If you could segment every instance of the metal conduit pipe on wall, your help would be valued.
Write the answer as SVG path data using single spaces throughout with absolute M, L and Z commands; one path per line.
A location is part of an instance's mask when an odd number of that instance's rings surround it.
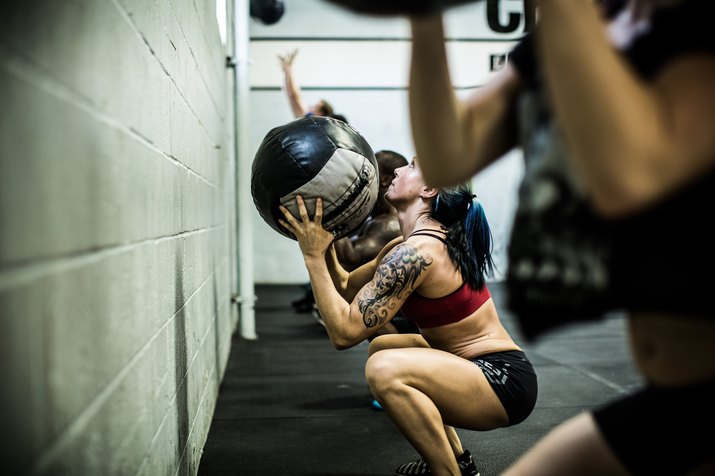
M 255 292 L 253 252 L 252 198 L 250 188 L 251 168 L 249 119 L 249 96 L 250 92 L 248 71 L 249 63 L 249 30 L 250 4 L 249 0 L 234 0 L 232 5 L 233 17 L 233 43 L 234 53 L 233 69 L 234 73 L 233 84 L 233 95 L 235 126 L 234 150 L 236 158 L 237 241 L 237 263 L 239 283 L 239 294 L 235 300 L 239 306 L 239 324 L 240 334 L 244 339 L 254 340 L 258 338 L 255 328 Z

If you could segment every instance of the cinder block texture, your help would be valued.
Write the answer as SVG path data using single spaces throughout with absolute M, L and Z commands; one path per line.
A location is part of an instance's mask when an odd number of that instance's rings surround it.
M 62 475 L 195 474 L 213 413 L 218 387 L 224 372 L 237 315 L 230 298 L 236 287 L 235 209 L 229 81 L 225 66 L 226 50 L 219 37 L 214 2 L 201 0 L 42 0 L 30 2 L 13 0 L 5 2 L 0 20 L 0 257 L 0 374 L 4 391 L 0 392 L 0 454 L 4 474 Z

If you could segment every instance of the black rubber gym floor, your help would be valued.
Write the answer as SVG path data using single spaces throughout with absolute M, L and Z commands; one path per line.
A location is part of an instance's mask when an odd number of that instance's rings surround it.
M 339 352 L 333 349 L 324 330 L 310 314 L 297 314 L 289 304 L 304 294 L 302 286 L 259 286 L 257 290 L 256 321 L 258 341 L 246 341 L 235 335 L 228 365 L 198 472 L 199 476 L 298 475 L 328 476 L 349 475 L 391 475 L 397 466 L 419 456 L 399 432 L 385 413 L 370 408 L 371 397 L 364 378 L 367 343 Z M 503 284 L 491 283 L 490 288 L 504 324 L 525 351 L 534 365 L 539 379 L 539 396 L 535 410 L 527 420 L 517 426 L 485 432 L 458 430 L 465 448 L 472 451 L 482 476 L 497 475 L 558 423 L 583 410 L 591 408 L 638 387 L 641 382 L 628 355 L 624 322 L 618 315 L 601 321 L 559 329 L 532 343 L 524 342 L 514 319 L 505 308 Z

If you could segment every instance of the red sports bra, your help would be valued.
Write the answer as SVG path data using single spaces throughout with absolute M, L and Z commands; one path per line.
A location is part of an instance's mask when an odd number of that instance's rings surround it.
M 402 314 L 413 321 L 421 328 L 431 328 L 445 325 L 460 321 L 470 315 L 484 304 L 491 296 L 486 284 L 481 291 L 474 290 L 465 281 L 460 288 L 448 295 L 440 298 L 427 298 L 415 293 L 411 294 L 401 307 Z
M 481 290 L 475 290 L 464 281 L 458 289 L 446 296 L 438 298 L 426 298 L 415 292 L 411 294 L 401 307 L 402 314 L 413 321 L 421 328 L 431 328 L 445 325 L 460 321 L 473 313 L 492 297 L 486 284 Z M 409 236 L 418 235 L 430 236 L 444 242 L 446 241 L 438 236 L 426 233 L 414 233 Z

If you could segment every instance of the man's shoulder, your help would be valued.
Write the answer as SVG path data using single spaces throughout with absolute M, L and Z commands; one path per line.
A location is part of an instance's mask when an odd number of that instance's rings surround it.
M 389 237 L 388 241 L 400 235 L 399 223 L 396 216 L 388 213 L 373 217 L 367 225 L 364 231 L 365 234 L 378 235 Z

